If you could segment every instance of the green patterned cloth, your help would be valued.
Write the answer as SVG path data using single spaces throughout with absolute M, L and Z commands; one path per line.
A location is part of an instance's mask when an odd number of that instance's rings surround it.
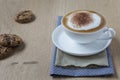
M 64 52 L 58 49 L 57 50 L 56 59 L 55 64 L 56 66 L 69 67 L 91 67 L 89 68 L 102 67 L 110 65 L 108 63 L 108 61 L 106 51 L 106 50 L 103 51 L 98 54 L 90 56 L 74 56 L 67 54 Z

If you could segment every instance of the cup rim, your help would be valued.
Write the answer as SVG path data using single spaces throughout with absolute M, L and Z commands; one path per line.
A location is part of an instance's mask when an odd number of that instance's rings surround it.
M 106 22 L 103 16 L 100 14 L 94 11 L 88 10 L 75 10 L 73 11 L 72 11 L 63 16 L 61 20 L 61 23 L 64 28 L 72 32 L 77 33 L 81 33 L 79 34 L 83 33 L 81 34 L 87 34 L 94 33 L 99 31 L 103 28 L 105 27 L 106 23 Z M 78 11 L 85 11 L 94 13 L 100 16 L 102 20 L 101 24 L 102 22 L 102 24 L 99 25 L 99 29 L 98 27 L 93 29 L 85 30 L 75 30 L 69 27 L 65 27 L 64 23 L 63 22 L 64 18 L 65 20 L 65 16 L 67 16 L 72 13 L 77 12 Z
M 85 32 L 87 33 L 83 32 L 77 32 L 70 30 L 65 27 L 63 26 L 65 25 L 61 25 L 61 27 L 62 27 L 66 30 L 73 33 L 80 34 L 94 34 L 107 28 L 109 27 L 105 26 L 102 28 L 96 31 L 92 32 Z

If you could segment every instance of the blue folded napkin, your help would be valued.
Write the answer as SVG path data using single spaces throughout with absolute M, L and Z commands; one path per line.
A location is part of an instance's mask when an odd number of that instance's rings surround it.
M 107 53 L 109 66 L 107 67 L 93 68 L 67 68 L 55 66 L 56 55 L 57 47 L 55 47 L 53 53 L 51 68 L 50 75 L 54 77 L 57 76 L 71 76 L 75 77 L 82 76 L 104 76 L 113 75 L 114 73 L 114 69 L 112 61 L 112 57 L 111 56 L 109 47 L 106 49 Z M 62 16 L 59 16 L 58 19 L 57 26 L 61 24 L 61 20 Z

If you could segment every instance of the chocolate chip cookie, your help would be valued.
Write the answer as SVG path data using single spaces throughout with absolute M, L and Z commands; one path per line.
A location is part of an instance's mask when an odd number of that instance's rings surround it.
M 17 35 L 13 34 L 1 34 L 0 37 L 0 45 L 7 47 L 16 47 L 22 44 L 23 42 L 21 38 Z
M 5 47 L 0 45 L 0 59 L 3 59 L 11 55 L 11 54 L 13 50 L 13 49 L 9 47 Z
M 27 10 L 23 11 L 22 11 L 17 14 L 15 18 L 15 21 L 19 23 L 27 23 L 31 22 L 35 20 L 35 15 L 31 12 L 33 11 Z

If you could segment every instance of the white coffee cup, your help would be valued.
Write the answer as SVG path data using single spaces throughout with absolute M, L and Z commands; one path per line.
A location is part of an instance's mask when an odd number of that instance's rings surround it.
M 99 39 L 100 40 L 105 40 L 112 39 L 115 35 L 116 33 L 114 29 L 112 28 L 106 27 L 105 25 L 105 21 L 103 17 L 104 16 L 102 16 L 99 14 L 95 12 L 91 11 L 86 11 L 90 13 L 92 13 L 90 12 L 97 14 L 101 17 L 103 18 L 101 19 L 102 21 L 101 20 L 102 24 L 101 22 L 102 26 L 100 28 L 96 27 L 96 30 L 91 30 L 93 29 L 89 30 L 84 31 L 86 30 L 81 31 L 83 30 L 78 31 L 80 30 L 74 30 L 73 28 L 73 30 L 67 27 L 66 26 L 63 21 L 64 21 L 64 20 L 66 16 L 67 15 L 68 17 L 68 15 L 76 13 L 76 11 L 74 11 L 72 12 L 71 12 L 67 14 L 64 16 L 61 22 L 63 27 L 64 27 L 64 29 L 67 35 L 76 42 L 82 44 L 87 44 L 95 41 Z M 77 11 L 78 13 L 79 11 L 80 10 Z

